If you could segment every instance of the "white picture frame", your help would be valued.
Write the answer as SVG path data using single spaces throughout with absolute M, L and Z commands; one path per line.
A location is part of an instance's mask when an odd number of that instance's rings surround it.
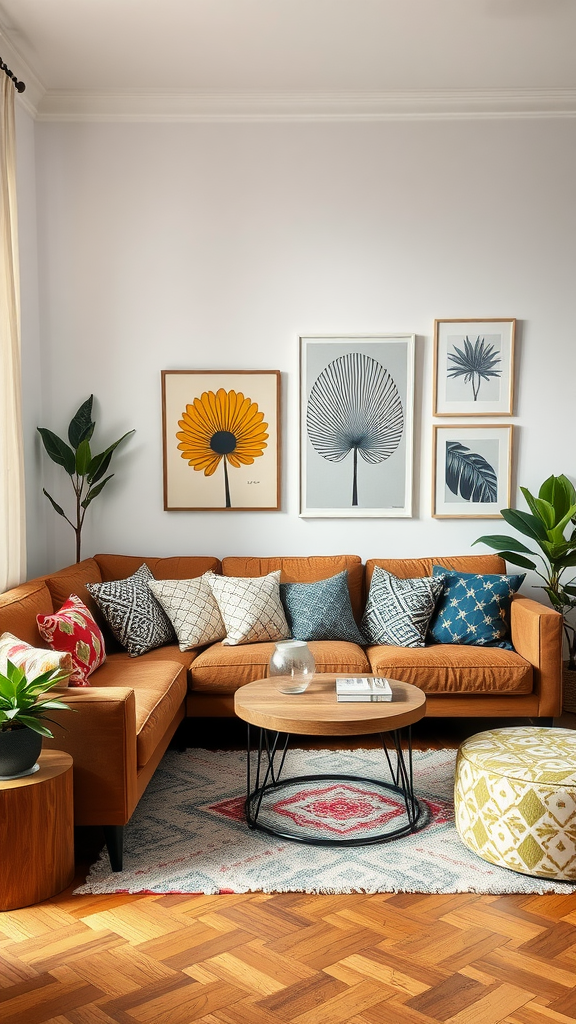
M 443 424 L 434 426 L 433 449 L 433 476 L 432 517 L 437 518 L 501 518 L 500 508 L 510 507 L 513 426 L 509 424 Z
M 514 400 L 514 355 L 516 322 L 515 318 L 461 319 L 434 320 L 434 415 L 438 417 L 457 416 L 512 416 Z
M 300 413 L 301 491 L 300 514 L 301 518 L 381 518 L 412 517 L 413 467 L 414 372 L 415 334 L 300 335 Z

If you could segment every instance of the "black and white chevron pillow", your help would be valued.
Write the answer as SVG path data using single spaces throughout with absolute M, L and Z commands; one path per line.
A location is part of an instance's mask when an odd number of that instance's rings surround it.
M 394 576 L 376 565 L 372 576 L 369 594 L 361 625 L 362 632 L 370 643 L 381 645 L 385 644 L 406 647 L 423 647 L 430 619 L 444 588 L 444 578 L 439 576 L 403 579 Z
M 141 655 L 152 649 L 174 641 L 175 639 L 173 627 L 166 613 L 149 588 L 148 581 L 155 579 L 148 566 L 144 563 L 132 576 L 127 579 L 96 584 L 87 584 L 87 588 L 104 615 L 113 633 L 131 656 Z

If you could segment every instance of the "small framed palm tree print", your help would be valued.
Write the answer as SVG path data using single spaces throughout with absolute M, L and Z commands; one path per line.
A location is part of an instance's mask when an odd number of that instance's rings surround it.
M 514 347 L 516 320 L 512 318 L 505 319 L 435 320 L 434 345 L 434 416 L 463 416 L 512 415 L 514 394 Z
M 432 515 L 436 518 L 501 518 L 501 508 L 510 507 L 511 489 L 512 440 L 513 428 L 511 424 L 456 424 L 434 426 Z
M 163 370 L 162 375 L 163 449 L 164 457 L 164 510 L 169 511 L 200 510 L 276 511 L 280 505 L 280 371 L 260 371 Z

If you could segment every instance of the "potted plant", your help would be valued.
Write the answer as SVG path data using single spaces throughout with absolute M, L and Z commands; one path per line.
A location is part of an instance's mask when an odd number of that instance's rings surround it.
M 576 489 L 565 475 L 556 476 L 552 475 L 541 485 L 537 498 L 525 487 L 520 487 L 530 512 L 508 508 L 500 511 L 507 523 L 532 541 L 540 550 L 534 551 L 517 538 L 500 535 L 483 536 L 473 543 L 484 543 L 497 550 L 500 555 L 512 564 L 535 571 L 543 582 L 540 586 L 547 594 L 553 607 L 562 614 L 568 654 L 564 675 L 564 710 L 576 712 L 576 628 L 569 618 L 576 607 L 576 588 L 574 575 L 565 581 L 565 572 L 576 566 Z
M 46 427 L 38 427 L 45 450 L 53 462 L 63 467 L 70 479 L 74 493 L 74 521 L 43 487 L 43 492 L 51 503 L 55 511 L 67 521 L 75 532 L 76 544 L 76 562 L 81 560 L 81 535 L 87 509 L 93 500 L 97 497 L 114 474 L 106 474 L 115 450 L 122 441 L 135 431 L 129 431 L 97 455 L 92 454 L 90 443 L 95 427 L 92 417 L 93 395 L 91 395 L 79 408 L 70 421 L 67 433 L 69 444 Z
M 29 679 L 24 670 L 8 660 L 5 674 L 0 672 L 0 777 L 10 777 L 23 774 L 33 767 L 40 753 L 43 736 L 53 738 L 53 734 L 44 723 L 47 711 L 67 709 L 69 705 L 52 697 L 41 699 L 44 693 L 68 678 L 68 674 L 56 669 L 48 671 Z

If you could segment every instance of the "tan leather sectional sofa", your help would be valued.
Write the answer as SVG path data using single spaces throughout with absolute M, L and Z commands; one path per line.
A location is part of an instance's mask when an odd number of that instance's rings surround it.
M 69 751 L 74 758 L 75 824 L 103 826 L 114 869 L 122 867 L 122 827 L 126 824 L 184 716 L 233 716 L 233 694 L 240 685 L 266 675 L 274 643 L 227 646 L 218 643 L 206 648 L 182 653 L 174 643 L 134 659 L 122 650 L 108 648 L 107 660 L 90 678 L 90 688 L 70 689 L 65 698 L 79 713 L 59 713 L 62 727 L 46 745 Z M 524 716 L 549 719 L 561 712 L 562 618 L 557 612 L 523 595 L 514 596 L 511 607 L 511 634 L 515 650 L 457 645 L 433 645 L 421 649 L 378 646 L 363 648 L 344 641 L 311 641 L 318 672 L 357 673 L 373 672 L 414 683 L 427 693 L 427 716 Z M 229 576 L 255 577 L 281 568 L 283 582 L 308 582 L 326 578 L 346 569 L 353 612 L 359 622 L 375 564 L 402 578 L 431 575 L 433 563 L 465 572 L 505 573 L 504 561 L 492 554 L 431 559 L 371 559 L 364 566 L 358 555 L 265 558 L 187 556 L 167 558 L 99 555 L 22 585 L 0 596 L 0 634 L 6 630 L 35 646 L 45 646 L 36 628 L 36 614 L 55 611 L 74 592 L 101 618 L 85 584 L 127 578 L 145 561 L 157 579 L 189 579 L 210 570 Z

